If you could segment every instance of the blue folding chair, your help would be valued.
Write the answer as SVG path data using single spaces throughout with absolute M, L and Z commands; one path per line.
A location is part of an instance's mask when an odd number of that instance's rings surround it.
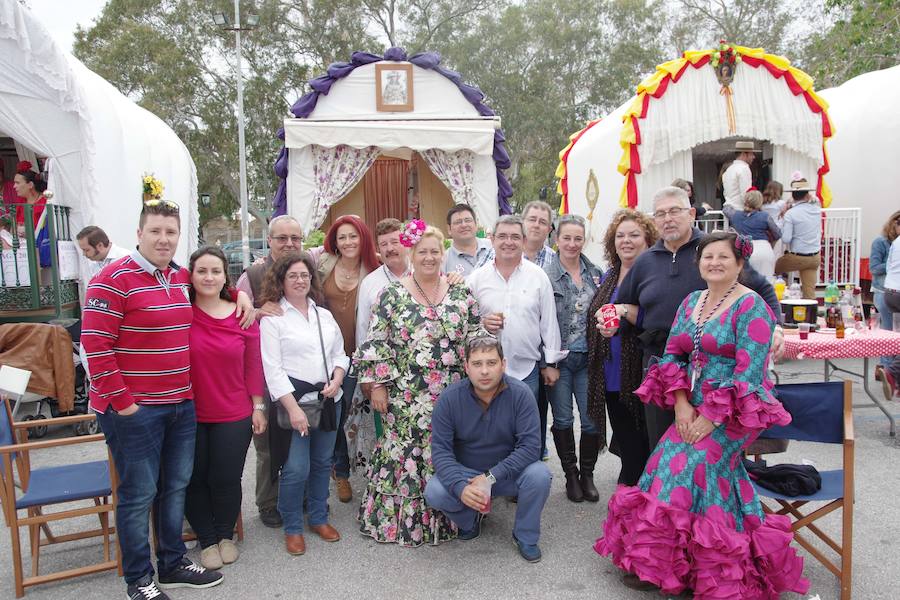
M 841 589 L 841 600 L 851 600 L 853 510 L 854 496 L 854 434 L 852 410 L 852 387 L 849 381 L 822 383 L 788 384 L 775 386 L 775 393 L 792 417 L 792 423 L 783 427 L 772 427 L 761 434 L 759 438 L 792 440 L 843 445 L 842 468 L 838 470 L 820 471 L 822 482 L 821 490 L 809 496 L 786 496 L 755 484 L 756 491 L 760 497 L 775 500 L 781 507 L 773 509 L 763 503 L 764 510 L 770 514 L 786 515 L 792 518 L 795 540 L 814 557 L 839 578 Z M 842 522 L 841 543 L 836 542 L 813 523 L 838 509 L 842 509 Z M 840 556 L 840 568 L 807 540 L 797 532 L 805 527 Z M 827 503 L 810 513 L 802 513 L 799 509 L 810 502 Z
M 121 555 L 117 547 L 113 558 L 112 550 L 115 528 L 111 523 L 115 508 L 116 473 L 107 449 L 107 460 L 103 460 L 32 469 L 30 462 L 30 452 L 41 449 L 104 441 L 102 434 L 27 442 L 27 430 L 40 424 L 70 425 L 95 419 L 94 414 L 60 417 L 41 422 L 31 421 L 21 423 L 13 422 L 8 399 L 0 399 L 0 502 L 11 537 L 15 595 L 21 599 L 27 587 L 108 570 L 121 570 Z M 39 575 L 40 548 L 47 545 L 73 541 L 99 536 L 103 537 L 103 556 L 101 561 L 90 565 Z M 95 515 L 99 518 L 100 528 L 55 536 L 48 525 L 55 521 Z M 25 577 L 19 530 L 28 526 L 31 555 L 31 575 Z M 68 507 L 45 514 L 44 508 L 85 500 L 92 501 L 92 505 Z M 21 487 L 21 493 L 17 494 L 16 487 Z M 24 510 L 26 517 L 19 515 Z

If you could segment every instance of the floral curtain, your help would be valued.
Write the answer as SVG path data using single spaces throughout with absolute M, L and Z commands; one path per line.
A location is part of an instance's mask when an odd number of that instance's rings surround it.
M 358 149 L 345 145 L 340 145 L 330 148 L 312 144 L 311 148 L 314 163 L 313 170 L 315 185 L 313 223 L 318 228 L 324 221 L 331 206 L 347 194 L 358 184 L 380 153 L 380 149 L 375 146 Z
M 463 150 L 451 153 L 435 149 L 428 149 L 419 153 L 425 160 L 432 171 L 450 190 L 453 200 L 457 204 L 475 205 L 475 198 L 473 186 L 474 176 L 473 160 L 475 156 L 473 152 L 467 150 Z

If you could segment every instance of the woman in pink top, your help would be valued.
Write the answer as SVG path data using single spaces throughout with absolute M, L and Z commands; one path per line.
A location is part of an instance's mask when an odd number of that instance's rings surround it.
M 190 256 L 191 292 L 194 315 L 190 335 L 191 381 L 194 392 L 197 426 L 193 474 L 186 493 L 185 514 L 201 545 L 201 564 L 208 569 L 217 569 L 238 559 L 238 551 L 232 539 L 242 500 L 241 479 L 248 447 L 254 433 L 261 434 L 266 428 L 266 407 L 263 401 L 263 376 L 258 323 L 241 330 L 231 298 L 226 258 L 219 248 L 206 246 L 196 251 Z

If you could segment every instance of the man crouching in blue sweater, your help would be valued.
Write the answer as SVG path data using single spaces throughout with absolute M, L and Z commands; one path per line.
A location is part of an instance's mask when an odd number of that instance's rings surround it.
M 459 539 L 469 540 L 479 537 L 483 515 L 490 512 L 491 496 L 518 496 L 518 501 L 512 537 L 521 556 L 530 563 L 541 560 L 539 541 L 541 512 L 548 497 L 552 478 L 540 455 L 539 419 L 532 393 L 525 384 L 504 374 L 506 366 L 502 347 L 496 337 L 484 333 L 467 343 L 465 369 L 468 377 L 446 388 L 439 398 L 432 416 L 432 460 L 436 473 L 427 483 L 425 498 L 429 505 L 444 512 L 460 529 Z

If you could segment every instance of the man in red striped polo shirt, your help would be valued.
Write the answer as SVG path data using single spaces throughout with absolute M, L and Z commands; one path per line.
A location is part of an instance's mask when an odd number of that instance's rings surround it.
M 119 479 L 116 521 L 129 600 L 164 600 L 168 597 L 159 588 L 182 587 L 205 588 L 221 584 L 222 574 L 204 569 L 186 558 L 182 534 L 185 493 L 192 472 L 196 424 L 190 377 L 189 331 L 193 317 L 188 292 L 190 273 L 172 262 L 180 232 L 179 206 L 165 200 L 146 201 L 140 216 L 137 251 L 106 266 L 89 284 L 83 315 L 82 343 L 86 351 L 91 375 L 90 402 L 114 458 Z M 149 510 L 154 503 L 159 587 L 154 581 L 148 539 Z

